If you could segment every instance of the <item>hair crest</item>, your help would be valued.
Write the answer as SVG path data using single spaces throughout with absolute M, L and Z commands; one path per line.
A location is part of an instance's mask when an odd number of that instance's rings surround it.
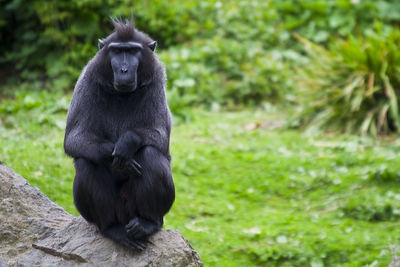
M 127 19 L 123 20 L 120 18 L 112 18 L 112 22 L 114 26 L 114 30 L 116 33 L 119 40 L 124 41 L 132 40 L 134 37 L 135 29 L 133 17 L 132 16 L 130 20 Z

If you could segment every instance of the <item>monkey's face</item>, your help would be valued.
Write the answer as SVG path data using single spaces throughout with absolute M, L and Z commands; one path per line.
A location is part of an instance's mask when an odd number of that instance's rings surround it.
M 137 89 L 138 81 L 138 69 L 142 55 L 142 51 L 143 47 L 140 43 L 132 42 L 113 42 L 108 45 L 108 52 L 110 60 L 114 78 L 113 82 L 114 88 L 117 92 L 126 93 L 132 92 Z

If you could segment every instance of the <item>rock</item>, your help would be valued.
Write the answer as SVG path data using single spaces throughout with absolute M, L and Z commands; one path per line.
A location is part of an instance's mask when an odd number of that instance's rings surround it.
M 4 264 L 11 265 L 15 264 L 20 255 L 32 249 L 32 243 L 48 236 L 53 232 L 59 230 L 67 225 L 72 220 L 74 216 L 70 215 L 63 209 L 52 202 L 36 188 L 31 187 L 25 179 L 8 168 L 4 165 L 0 165 L 0 256 L 3 260 Z
M 47 266 L 52 265 L 57 266 L 61 265 L 76 266 L 82 264 L 86 264 L 98 266 L 176 266 L 180 267 L 191 266 L 202 266 L 200 258 L 190 246 L 188 242 L 175 230 L 160 231 L 150 238 L 148 246 L 146 250 L 140 253 L 124 247 L 108 239 L 102 237 L 95 226 L 87 223 L 81 216 L 73 219 L 69 225 L 41 241 L 33 245 L 36 249 L 31 251 L 18 261 L 19 266 L 29 266 L 42 264 Z
M 134 251 L 103 237 L 95 226 L 88 223 L 81 217 L 77 217 L 69 214 L 63 209 L 52 202 L 36 188 L 31 187 L 25 179 L 0 163 L 0 267 L 7 266 L 121 266 L 203 266 L 202 262 L 198 254 L 182 236 L 177 230 L 163 230 L 150 237 L 148 247 L 142 252 Z

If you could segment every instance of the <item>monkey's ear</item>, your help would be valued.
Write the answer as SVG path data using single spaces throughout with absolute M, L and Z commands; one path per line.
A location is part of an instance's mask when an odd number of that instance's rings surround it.
M 157 43 L 156 41 L 153 41 L 149 43 L 148 46 L 154 53 Z
M 98 48 L 99 50 L 103 48 L 104 46 L 104 41 L 102 39 L 98 39 Z

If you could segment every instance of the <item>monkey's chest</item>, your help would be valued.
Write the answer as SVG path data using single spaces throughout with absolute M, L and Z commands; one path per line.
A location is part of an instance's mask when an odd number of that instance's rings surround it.
M 136 129 L 143 127 L 143 123 L 141 123 L 135 115 L 131 113 L 124 113 L 118 112 L 120 113 L 103 113 L 104 120 L 102 122 L 100 126 L 101 128 L 101 132 L 105 133 L 105 138 L 115 143 L 121 135 L 128 131 L 133 131 Z

